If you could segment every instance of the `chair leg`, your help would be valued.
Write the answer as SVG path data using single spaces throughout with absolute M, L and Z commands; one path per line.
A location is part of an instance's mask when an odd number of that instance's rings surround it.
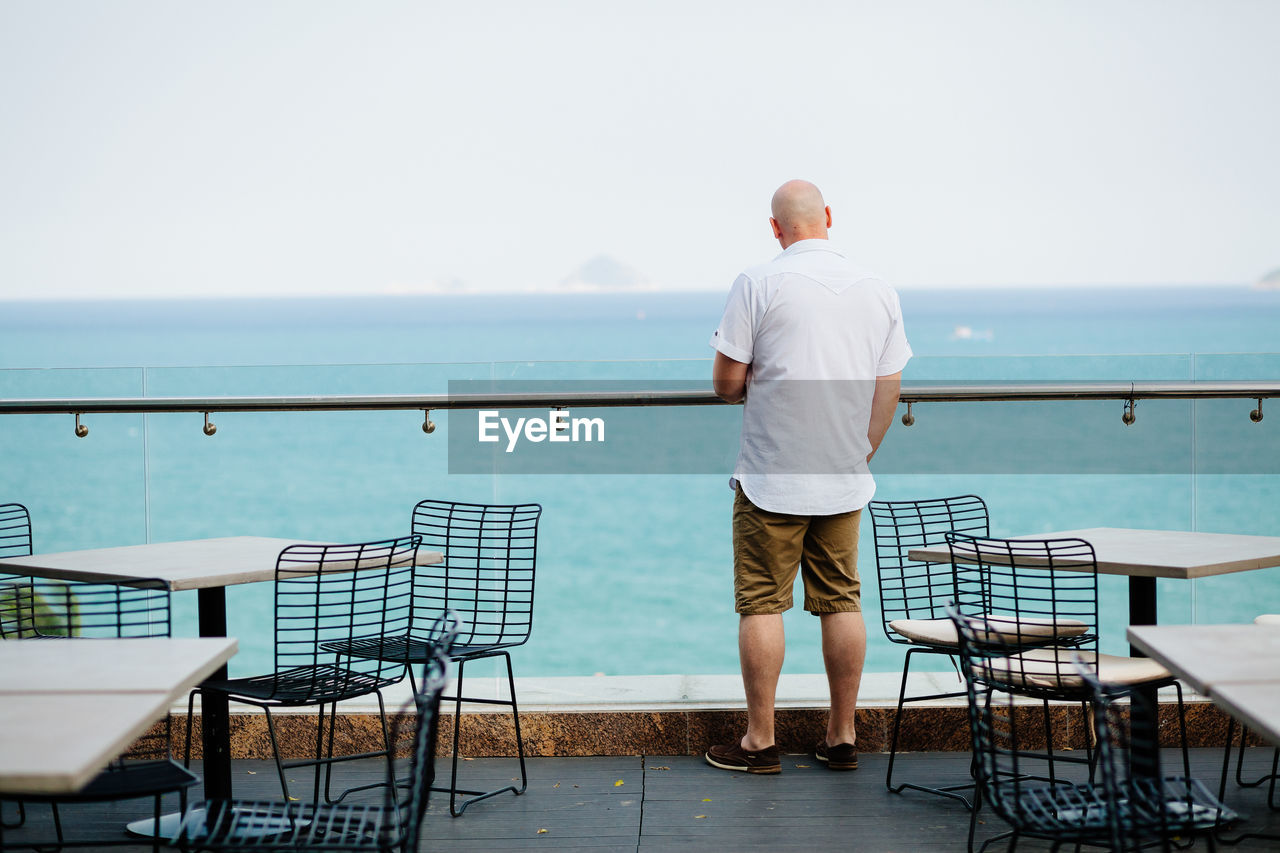
M 453 720 L 452 763 L 449 791 L 450 795 L 450 814 L 454 817 L 460 816 L 465 808 L 467 803 L 464 803 L 461 809 L 457 808 L 456 798 L 458 793 L 457 778 L 459 755 L 461 704 L 462 703 L 464 670 L 466 661 L 462 660 L 458 662 L 458 667 L 455 686 L 456 690 L 454 716 Z
M 894 718 L 886 777 L 885 782 L 887 789 L 892 793 L 900 793 L 903 789 L 902 787 L 894 788 L 892 784 L 892 776 L 896 756 L 899 733 L 911 657 L 914 650 L 909 649 L 906 654 L 904 660 L 903 672 L 900 684 L 899 696 Z
M 979 781 L 980 770 L 976 752 L 974 752 L 971 759 L 971 775 L 974 781 L 974 791 L 969 823 L 967 842 L 967 853 L 974 853 L 974 845 L 978 815 L 982 802 L 982 790 Z
M 1273 759 L 1271 768 L 1269 789 L 1267 803 L 1270 809 L 1274 810 L 1278 809 L 1275 799 L 1276 784 L 1280 769 L 1280 747 L 1273 752 Z
M 1045 754 L 1047 762 L 1049 785 L 1056 785 L 1056 780 L 1054 750 L 1050 702 L 1043 700 L 1045 745 Z
M 510 700 L 470 698 L 466 701 L 500 705 L 509 705 L 512 709 L 521 774 L 521 784 L 518 788 L 513 784 L 489 791 L 472 790 L 459 788 L 457 777 L 460 755 L 459 751 L 461 706 L 465 696 L 463 688 L 466 659 L 459 659 L 455 687 L 455 695 L 449 698 L 455 702 L 452 764 L 450 782 L 447 788 L 433 786 L 430 790 L 450 793 L 450 814 L 454 817 L 460 816 L 468 806 L 475 802 L 508 792 L 518 795 L 526 792 L 528 783 L 522 736 L 519 725 L 518 708 L 515 690 L 513 671 L 509 653 L 504 651 L 490 657 L 505 657 L 508 676 L 508 684 L 511 695 Z M 458 794 L 471 795 L 466 799 L 459 801 Z
M 508 676 L 508 683 L 511 700 L 512 713 L 521 775 L 521 787 L 513 792 L 517 795 L 523 794 L 527 789 L 528 784 L 523 743 L 520 726 L 512 665 L 510 655 L 504 652 Z
M 1081 701 L 1082 713 L 1082 719 L 1084 730 L 1084 740 L 1086 763 L 1089 769 L 1089 774 L 1088 778 L 1091 783 L 1095 780 L 1096 760 L 1095 748 L 1096 744 L 1096 732 L 1094 727 L 1093 708 L 1090 701 Z
M 1262 780 L 1258 780 L 1253 782 L 1246 782 L 1242 777 L 1242 768 L 1245 749 L 1245 743 L 1247 739 L 1248 730 L 1247 726 L 1242 725 L 1241 730 L 1240 744 L 1238 750 L 1235 777 L 1236 785 L 1243 787 L 1254 787 L 1259 784 Z M 1228 740 L 1228 753 L 1230 753 L 1230 740 Z M 1230 723 L 1234 725 L 1234 718 L 1231 718 Z
M 264 712 L 268 727 L 269 738 L 272 746 L 273 754 L 285 802 L 291 802 L 285 770 L 281 757 L 275 730 L 274 721 L 269 707 L 263 706 Z
M 193 717 L 194 698 L 198 693 L 202 696 L 198 688 L 189 692 L 188 703 L 188 708 L 186 720 L 183 764 L 186 769 L 190 768 L 191 753 L 192 749 Z
M 324 713 L 325 705 L 322 701 L 318 706 L 315 759 L 316 763 L 313 769 L 313 794 L 312 803 L 320 803 L 322 769 L 325 776 L 325 790 L 327 798 L 331 765 L 322 765 L 321 761 L 325 758 L 324 745 Z M 336 715 L 336 703 L 334 703 L 330 721 L 330 732 L 328 757 L 332 757 L 334 719 Z
M 336 703 L 332 703 L 330 714 L 330 732 L 327 761 L 325 763 L 325 799 L 328 804 L 340 803 L 350 794 L 374 788 L 386 787 L 388 782 L 376 782 L 347 788 L 336 797 L 331 796 L 331 772 L 333 765 L 338 762 L 333 760 L 334 733 L 336 726 Z M 389 763 L 394 763 L 394 754 L 389 725 L 386 714 L 384 697 L 379 689 L 373 692 L 378 701 L 380 721 L 383 733 L 384 749 L 380 752 L 365 753 L 358 757 L 365 758 L 385 756 Z M 407 780 L 397 780 L 396 785 L 408 785 Z
M 1189 759 L 1188 742 L 1183 695 L 1181 684 L 1175 681 L 1174 686 L 1176 691 L 1180 740 L 1182 754 L 1184 777 L 1188 779 L 1192 778 Z
M 935 787 L 924 786 L 911 783 L 901 783 L 895 787 L 892 783 L 892 776 L 896 755 L 903 707 L 906 701 L 920 701 L 936 699 L 953 698 L 966 695 L 962 693 L 948 693 L 914 696 L 909 698 L 905 695 L 911 657 L 915 652 L 931 653 L 923 648 L 913 648 L 908 650 L 904 659 L 904 671 L 900 686 L 898 706 L 895 713 L 888 767 L 886 773 L 885 784 L 890 793 L 900 793 L 905 790 L 913 790 L 937 795 L 957 800 L 970 810 L 973 806 L 969 798 L 958 792 L 974 787 L 972 783 L 966 783 Z
M 160 853 L 160 824 L 162 812 L 162 795 L 157 794 L 154 799 L 153 815 L 154 821 L 153 826 L 154 828 L 152 838 L 152 853 Z M 184 808 L 183 813 L 186 813 Z
M 1229 775 L 1235 723 L 1234 717 L 1228 716 L 1228 722 L 1226 738 L 1226 745 L 1223 758 L 1223 764 L 1217 798 L 1220 802 L 1224 800 L 1226 787 Z M 1244 742 L 1244 734 L 1242 730 L 1241 742 Z M 1239 775 L 1239 764 L 1237 764 L 1237 778 Z

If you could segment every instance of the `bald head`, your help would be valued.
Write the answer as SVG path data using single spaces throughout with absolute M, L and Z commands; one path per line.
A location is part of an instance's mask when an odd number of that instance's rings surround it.
M 771 223 L 775 236 L 785 249 L 792 243 L 805 239 L 827 239 L 827 231 L 831 224 L 830 212 L 818 187 L 808 181 L 792 180 L 779 187 L 773 196 L 771 204 Z

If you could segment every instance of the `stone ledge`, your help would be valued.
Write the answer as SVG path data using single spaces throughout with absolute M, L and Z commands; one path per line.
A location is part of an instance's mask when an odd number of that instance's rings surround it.
M 521 711 L 520 719 L 528 756 L 550 757 L 630 755 L 700 755 L 710 743 L 728 741 L 740 735 L 745 725 L 745 711 L 732 708 L 634 711 Z M 905 708 L 899 742 L 901 751 L 965 751 L 969 748 L 966 709 L 960 705 Z M 461 753 L 468 757 L 497 757 L 515 755 L 515 737 L 509 713 L 463 713 L 460 728 Z M 806 752 L 825 732 L 827 711 L 820 708 L 785 708 L 777 712 L 778 743 L 784 752 Z M 340 754 L 373 750 L 381 744 L 381 730 L 377 714 L 338 712 L 335 751 Z M 233 759 L 270 759 L 270 749 L 265 718 L 261 713 L 234 714 L 231 719 Z M 1188 740 L 1192 747 L 1222 746 L 1229 718 L 1203 699 L 1187 702 Z M 286 757 L 306 758 L 315 747 L 315 713 L 277 715 L 277 733 Z M 894 708 L 860 708 L 857 715 L 860 752 L 888 752 Z M 1061 704 L 1051 708 L 1056 748 L 1083 748 L 1086 729 L 1076 704 Z M 1160 704 L 1161 740 L 1170 747 L 1178 744 L 1176 703 Z M 1038 704 L 1030 703 L 1023 711 L 1028 717 L 1023 729 L 1034 739 L 1043 731 Z M 448 754 L 452 714 L 442 714 L 440 754 Z M 182 754 L 185 717 L 174 717 L 175 754 Z

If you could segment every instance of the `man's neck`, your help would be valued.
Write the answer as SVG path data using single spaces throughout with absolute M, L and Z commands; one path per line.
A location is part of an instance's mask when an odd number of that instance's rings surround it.
M 796 243 L 810 239 L 818 239 L 827 240 L 829 235 L 825 228 L 820 232 L 807 233 L 803 232 L 797 234 L 779 238 L 779 243 L 784 251 Z

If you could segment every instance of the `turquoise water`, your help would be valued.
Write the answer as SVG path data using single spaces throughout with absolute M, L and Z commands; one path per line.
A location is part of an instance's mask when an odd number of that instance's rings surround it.
M 403 531 L 413 503 L 425 497 L 497 502 L 538 501 L 544 505 L 534 638 L 518 664 L 525 675 L 736 672 L 737 660 L 730 584 L 728 467 L 735 451 L 737 410 L 725 407 L 706 422 L 710 473 L 623 475 L 450 475 L 448 414 L 435 412 L 436 434 L 420 432 L 421 412 L 222 414 L 214 438 L 202 435 L 200 415 L 89 416 L 90 436 L 76 440 L 70 416 L 0 416 L 0 500 L 20 500 L 32 507 L 39 551 L 236 534 L 336 540 L 373 539 Z M 445 393 L 451 380 L 705 380 L 710 369 L 707 340 L 719 317 L 724 295 L 650 293 L 189 302 L 0 303 L 0 397 Z M 1132 427 L 1123 427 L 1119 403 L 917 405 L 915 427 L 894 426 L 876 463 L 881 499 L 977 492 L 988 499 L 996 535 L 1107 525 L 1280 534 L 1280 411 L 1254 425 L 1249 401 L 1144 402 Z M 1280 376 L 1280 293 L 1229 288 L 902 292 L 907 331 L 916 353 L 904 380 L 1274 379 Z M 1161 621 L 1238 621 L 1280 606 L 1280 571 L 1270 570 L 1188 583 L 1161 581 Z M 270 587 L 231 588 L 231 632 L 242 639 L 235 670 L 246 675 L 269 666 Z M 790 673 L 821 669 L 815 620 L 795 610 L 787 619 Z M 680 437 L 666 422 L 638 409 L 612 425 L 634 430 L 657 461 Z M 1104 647 L 1123 647 L 1124 580 L 1104 577 Z M 902 657 L 872 622 L 869 670 L 898 670 Z M 877 615 L 869 526 L 860 562 L 869 617 Z M 194 600 L 179 595 L 180 632 L 194 633 Z

